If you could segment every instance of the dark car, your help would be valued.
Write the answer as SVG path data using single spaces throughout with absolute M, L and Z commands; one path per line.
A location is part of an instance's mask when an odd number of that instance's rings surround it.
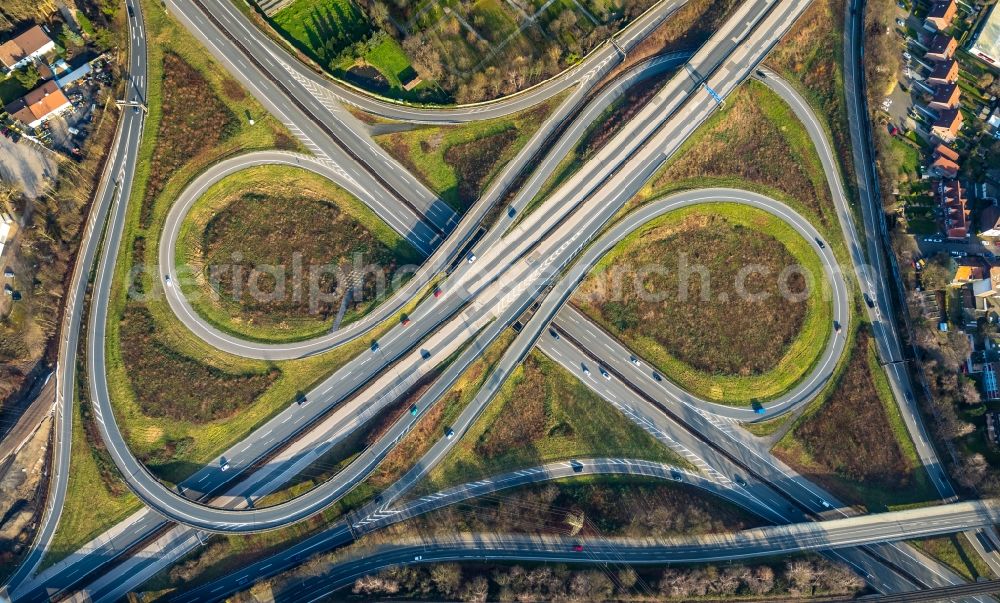
M 577 460 L 571 460 L 570 465 L 574 472 L 578 473 L 582 471 L 584 467 L 583 463 Z
M 658 373 L 653 371 L 652 376 L 655 381 L 660 382 L 662 381 L 662 376 Z
M 371 344 L 370 348 L 372 352 L 376 352 L 380 349 L 379 345 L 377 341 L 373 341 Z
M 550 328 L 549 331 L 550 335 L 555 339 L 559 341 L 560 337 L 558 333 L 554 328 Z
M 864 293 L 864 295 L 863 295 L 866 305 L 870 308 L 874 308 L 875 306 L 873 299 L 870 297 L 868 293 Z
M 739 486 L 743 487 L 747 487 L 747 483 L 744 478 L 738 475 L 737 474 L 735 477 L 734 475 L 734 480 Z

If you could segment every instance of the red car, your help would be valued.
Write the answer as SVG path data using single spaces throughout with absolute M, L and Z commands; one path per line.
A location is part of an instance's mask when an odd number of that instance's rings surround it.
M 410 324 L 411 320 L 407 315 L 403 315 L 401 319 L 401 323 L 404 327 Z
M 443 293 L 441 289 L 437 286 L 434 290 L 433 294 L 435 298 L 437 298 L 441 297 L 442 293 Z
M 573 548 L 575 552 L 582 552 L 583 550 L 583 545 L 581 544 L 576 544 Z

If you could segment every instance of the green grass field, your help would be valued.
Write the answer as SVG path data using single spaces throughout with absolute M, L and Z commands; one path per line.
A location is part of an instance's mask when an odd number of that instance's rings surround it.
M 455 126 L 437 126 L 378 136 L 375 140 L 416 175 L 456 211 L 462 213 L 481 196 L 493 179 L 527 142 L 544 120 L 565 97 L 563 93 L 541 104 L 510 116 Z
M 276 14 L 272 20 L 274 27 L 292 41 L 300 50 L 326 68 L 336 68 L 341 60 L 341 53 L 356 43 L 363 40 L 373 32 L 373 27 L 362 10 L 351 0 L 295 0 Z
M 502 472 L 577 457 L 608 455 L 651 460 L 687 466 L 686 462 L 633 423 L 553 361 L 534 350 L 512 374 L 478 419 L 442 461 L 419 486 L 420 492 L 428 492 Z
M 296 0 L 272 17 L 270 24 L 302 53 L 335 75 L 387 96 L 404 99 L 414 98 L 414 94 L 402 86 L 416 75 L 409 58 L 395 39 L 376 28 L 357 4 L 351 0 Z M 385 79 L 384 83 L 358 80 L 360 76 L 350 71 L 356 65 L 366 65 L 372 67 Z M 427 86 L 421 82 L 417 89 Z
M 177 251 L 177 274 L 195 272 L 195 279 L 177 279 L 195 310 L 218 329 L 245 339 L 269 342 L 296 341 L 322 335 L 331 329 L 343 296 L 312 308 L 307 295 L 294 302 L 290 270 L 296 253 L 303 270 L 303 288 L 308 289 L 310 267 L 352 265 L 356 253 L 363 263 L 387 268 L 420 263 L 420 254 L 361 202 L 329 180 L 306 170 L 288 166 L 257 166 L 232 174 L 215 184 L 195 203 L 181 228 Z M 284 295 L 275 300 L 233 299 L 232 269 L 224 271 L 231 277 L 220 279 L 221 296 L 214 294 L 209 282 L 212 265 L 239 264 L 247 276 L 255 265 L 285 266 Z M 373 278 L 367 279 L 363 302 L 350 304 L 341 325 L 352 322 L 377 306 Z M 239 253 L 240 262 L 232 261 L 233 253 Z M 240 281 L 242 291 L 247 292 L 247 283 Z
M 785 392 L 808 374 L 824 349 L 833 326 L 829 290 L 820 260 L 807 242 L 780 219 L 764 211 L 728 203 L 715 203 L 685 208 L 663 215 L 631 234 L 601 259 L 574 295 L 573 301 L 579 308 L 660 369 L 666 377 L 694 395 L 717 402 L 738 405 L 771 399 Z M 770 298 L 756 302 L 729 288 L 748 262 L 760 262 L 776 276 L 790 260 L 812 276 L 813 285 L 804 301 L 786 303 L 777 291 L 777 279 L 746 284 L 747 292 L 770 294 Z M 604 289 L 614 273 L 624 270 L 623 282 L 632 283 L 628 275 L 651 264 L 666 269 L 665 275 L 649 275 L 644 282 L 645 289 L 667 297 L 661 302 L 642 301 L 633 287 L 624 287 L 609 300 Z M 710 276 L 710 290 L 702 291 L 695 276 L 689 282 L 690 290 L 686 296 L 680 295 L 680 261 L 704 266 Z M 668 241 L 695 232 L 698 239 L 675 249 Z M 741 253 L 769 253 L 780 265 L 771 266 L 764 256 L 741 258 Z M 664 330 L 664 326 L 682 323 L 688 325 L 681 332 Z M 774 242 L 766 249 L 750 250 L 769 238 Z M 726 248 L 716 256 L 712 255 L 720 245 Z M 680 253 L 691 254 L 689 259 L 680 258 Z M 805 291 L 791 285 L 791 291 Z M 727 238 L 724 246 L 718 238 Z M 768 357 L 773 362 L 761 364 Z

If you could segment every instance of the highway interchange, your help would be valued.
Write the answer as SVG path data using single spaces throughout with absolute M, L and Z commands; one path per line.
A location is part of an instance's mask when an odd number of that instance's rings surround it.
M 780 216 L 811 242 L 820 238 L 810 223 L 779 202 L 741 190 L 692 191 L 652 202 L 604 232 L 609 221 L 648 178 L 718 106 L 704 85 L 724 98 L 750 75 L 809 2 L 749 1 L 700 50 L 643 62 L 591 96 L 593 85 L 622 60 L 620 49 L 608 43 L 562 76 L 504 101 L 457 109 L 409 107 L 381 101 L 319 77 L 287 55 L 223 0 L 167 1 L 168 7 L 258 99 L 301 139 L 312 157 L 267 152 L 235 158 L 210 169 L 191 185 L 170 213 L 159 260 L 162 283 L 174 264 L 172 243 L 187 207 L 217 177 L 255 162 L 283 162 L 312 168 L 352 192 L 429 256 L 415 279 L 363 321 L 310 342 L 260 344 L 237 339 L 207 324 L 172 287 L 164 287 L 172 310 L 194 334 L 221 349 L 251 358 L 293 358 L 318 353 L 359 337 L 392 317 L 416 296 L 424 297 L 410 314 L 415 324 L 380 337 L 378 351 L 360 355 L 307 394 L 308 404 L 291 406 L 173 490 L 160 483 L 129 451 L 116 424 L 105 377 L 104 332 L 110 290 L 143 124 L 143 111 L 126 109 L 74 275 L 60 350 L 57 442 L 49 510 L 28 562 L 9 584 L 17 600 L 39 600 L 54 593 L 84 593 L 93 600 L 115 600 L 201 542 L 203 532 L 247 532 L 284 526 L 329 506 L 367 476 L 418 418 L 406 416 L 331 481 L 285 504 L 255 509 L 246 504 L 285 484 L 324 451 L 404 394 L 442 360 L 459 352 L 417 403 L 422 416 L 488 345 L 530 305 L 539 304 L 480 392 L 455 423 L 456 442 L 527 353 L 535 346 L 576 374 L 587 363 L 607 367 L 614 378 L 583 382 L 696 467 L 695 473 L 627 460 L 585 462 L 586 473 L 652 472 L 718 493 L 780 525 L 850 515 L 852 511 L 775 459 L 731 420 L 753 418 L 752 411 L 701 401 L 628 362 L 630 351 L 564 303 L 576 284 L 606 249 L 656 215 L 687 204 L 726 201 L 753 205 Z M 573 91 L 478 203 L 460 219 L 392 158 L 368 140 L 364 128 L 338 104 L 341 100 L 381 115 L 414 121 L 461 122 L 512 113 L 566 90 Z M 108 223 L 89 310 L 87 369 L 101 435 L 130 486 L 148 506 L 74 556 L 30 577 L 57 525 L 68 469 L 74 375 L 88 273 L 105 219 Z M 866 263 L 877 251 L 879 230 L 867 227 L 879 200 L 864 196 L 867 242 L 860 242 L 829 144 L 813 113 L 788 85 L 770 73 L 761 79 L 788 102 L 810 132 L 824 165 L 859 283 L 874 288 L 878 303 L 870 313 L 883 358 L 901 358 L 895 325 L 880 318 L 892 315 L 884 262 Z M 600 113 L 633 81 L 664 72 L 686 60 L 686 64 L 620 134 L 526 218 L 520 214 L 559 161 Z M 829 554 L 850 564 L 878 590 L 889 592 L 961 583 L 961 577 L 905 545 L 875 535 L 871 541 L 838 541 Z M 306 554 L 346 544 L 365 531 L 426 510 L 419 502 L 392 506 L 447 453 L 452 441 L 442 437 L 411 471 L 366 509 L 267 562 L 271 572 L 301 561 Z M 511 210 L 475 243 L 476 263 L 461 262 L 440 284 L 444 297 L 426 296 L 428 283 L 465 253 L 490 205 L 498 201 L 552 133 L 562 132 L 511 203 Z M 954 496 L 922 428 L 905 370 L 890 360 L 888 371 L 920 453 L 944 499 Z M 843 338 L 832 334 L 815 371 L 793 390 L 767 406 L 771 417 L 808 401 L 823 387 L 843 349 Z M 129 97 L 144 103 L 145 43 L 139 5 L 133 5 Z M 814 244 L 833 284 L 834 318 L 847 326 L 851 287 L 829 250 Z M 617 38 L 622 48 L 630 48 L 683 2 L 661 2 Z M 561 559 L 566 551 L 530 551 L 521 545 L 491 548 L 491 557 Z M 235 575 L 201 589 L 198 600 L 215 599 L 246 585 L 245 576 Z M 478 485 L 531 483 L 567 471 L 564 464 Z M 958 515 L 935 526 L 945 532 L 986 525 Z M 456 501 L 476 495 L 475 483 L 451 494 Z M 865 131 L 865 111 L 852 119 L 852 128 Z M 459 553 L 442 546 L 442 558 Z M 601 561 L 599 547 L 587 559 Z

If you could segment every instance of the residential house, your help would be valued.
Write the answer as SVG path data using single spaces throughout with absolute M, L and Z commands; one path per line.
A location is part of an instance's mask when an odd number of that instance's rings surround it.
M 925 19 L 924 27 L 931 30 L 941 31 L 946 29 L 950 26 L 957 11 L 957 6 L 955 0 L 949 0 L 945 1 L 938 1 L 933 4 Z
M 964 193 L 958 180 L 950 179 L 937 182 L 934 189 L 942 211 L 942 224 L 943 230 L 948 238 L 961 239 L 969 236 L 969 223 L 970 213 Z
M 981 211 L 979 217 L 979 238 L 988 243 L 995 243 L 1000 241 L 1000 208 L 994 205 L 990 205 Z
M 54 42 L 41 27 L 37 25 L 0 45 L 0 65 L 7 71 L 12 71 L 21 67 L 53 50 L 55 46 Z
M 73 108 L 72 104 L 55 82 L 50 80 L 26 94 L 20 99 L 6 106 L 5 109 L 11 116 L 25 124 L 29 128 L 35 128 L 52 118 Z
M 941 141 L 947 143 L 951 143 L 957 138 L 963 124 L 964 118 L 960 110 L 956 108 L 940 111 L 937 119 L 933 124 L 931 128 L 931 135 Z
M 959 286 L 984 279 L 984 271 L 980 266 L 972 265 L 961 265 L 957 267 L 952 283 L 953 286 Z
M 932 162 L 929 167 L 929 172 L 932 177 L 947 178 L 956 178 L 960 166 L 957 162 L 959 158 L 957 152 L 943 144 L 938 144 L 933 153 L 932 158 Z
M 932 99 L 928 106 L 932 109 L 939 111 L 958 108 L 960 101 L 961 91 L 958 85 L 954 83 L 937 85 Z
M 925 54 L 925 59 L 936 61 L 946 61 L 951 59 L 957 47 L 957 41 L 952 37 L 944 34 L 938 33 L 932 39 Z
M 976 311 L 983 313 L 1000 315 L 1000 267 L 991 267 L 989 273 L 989 277 L 972 283 L 972 287 L 976 300 Z
M 951 58 L 950 60 L 942 61 L 935 63 L 930 74 L 926 80 L 928 85 L 934 86 L 953 83 L 957 82 L 959 70 L 958 62 Z

